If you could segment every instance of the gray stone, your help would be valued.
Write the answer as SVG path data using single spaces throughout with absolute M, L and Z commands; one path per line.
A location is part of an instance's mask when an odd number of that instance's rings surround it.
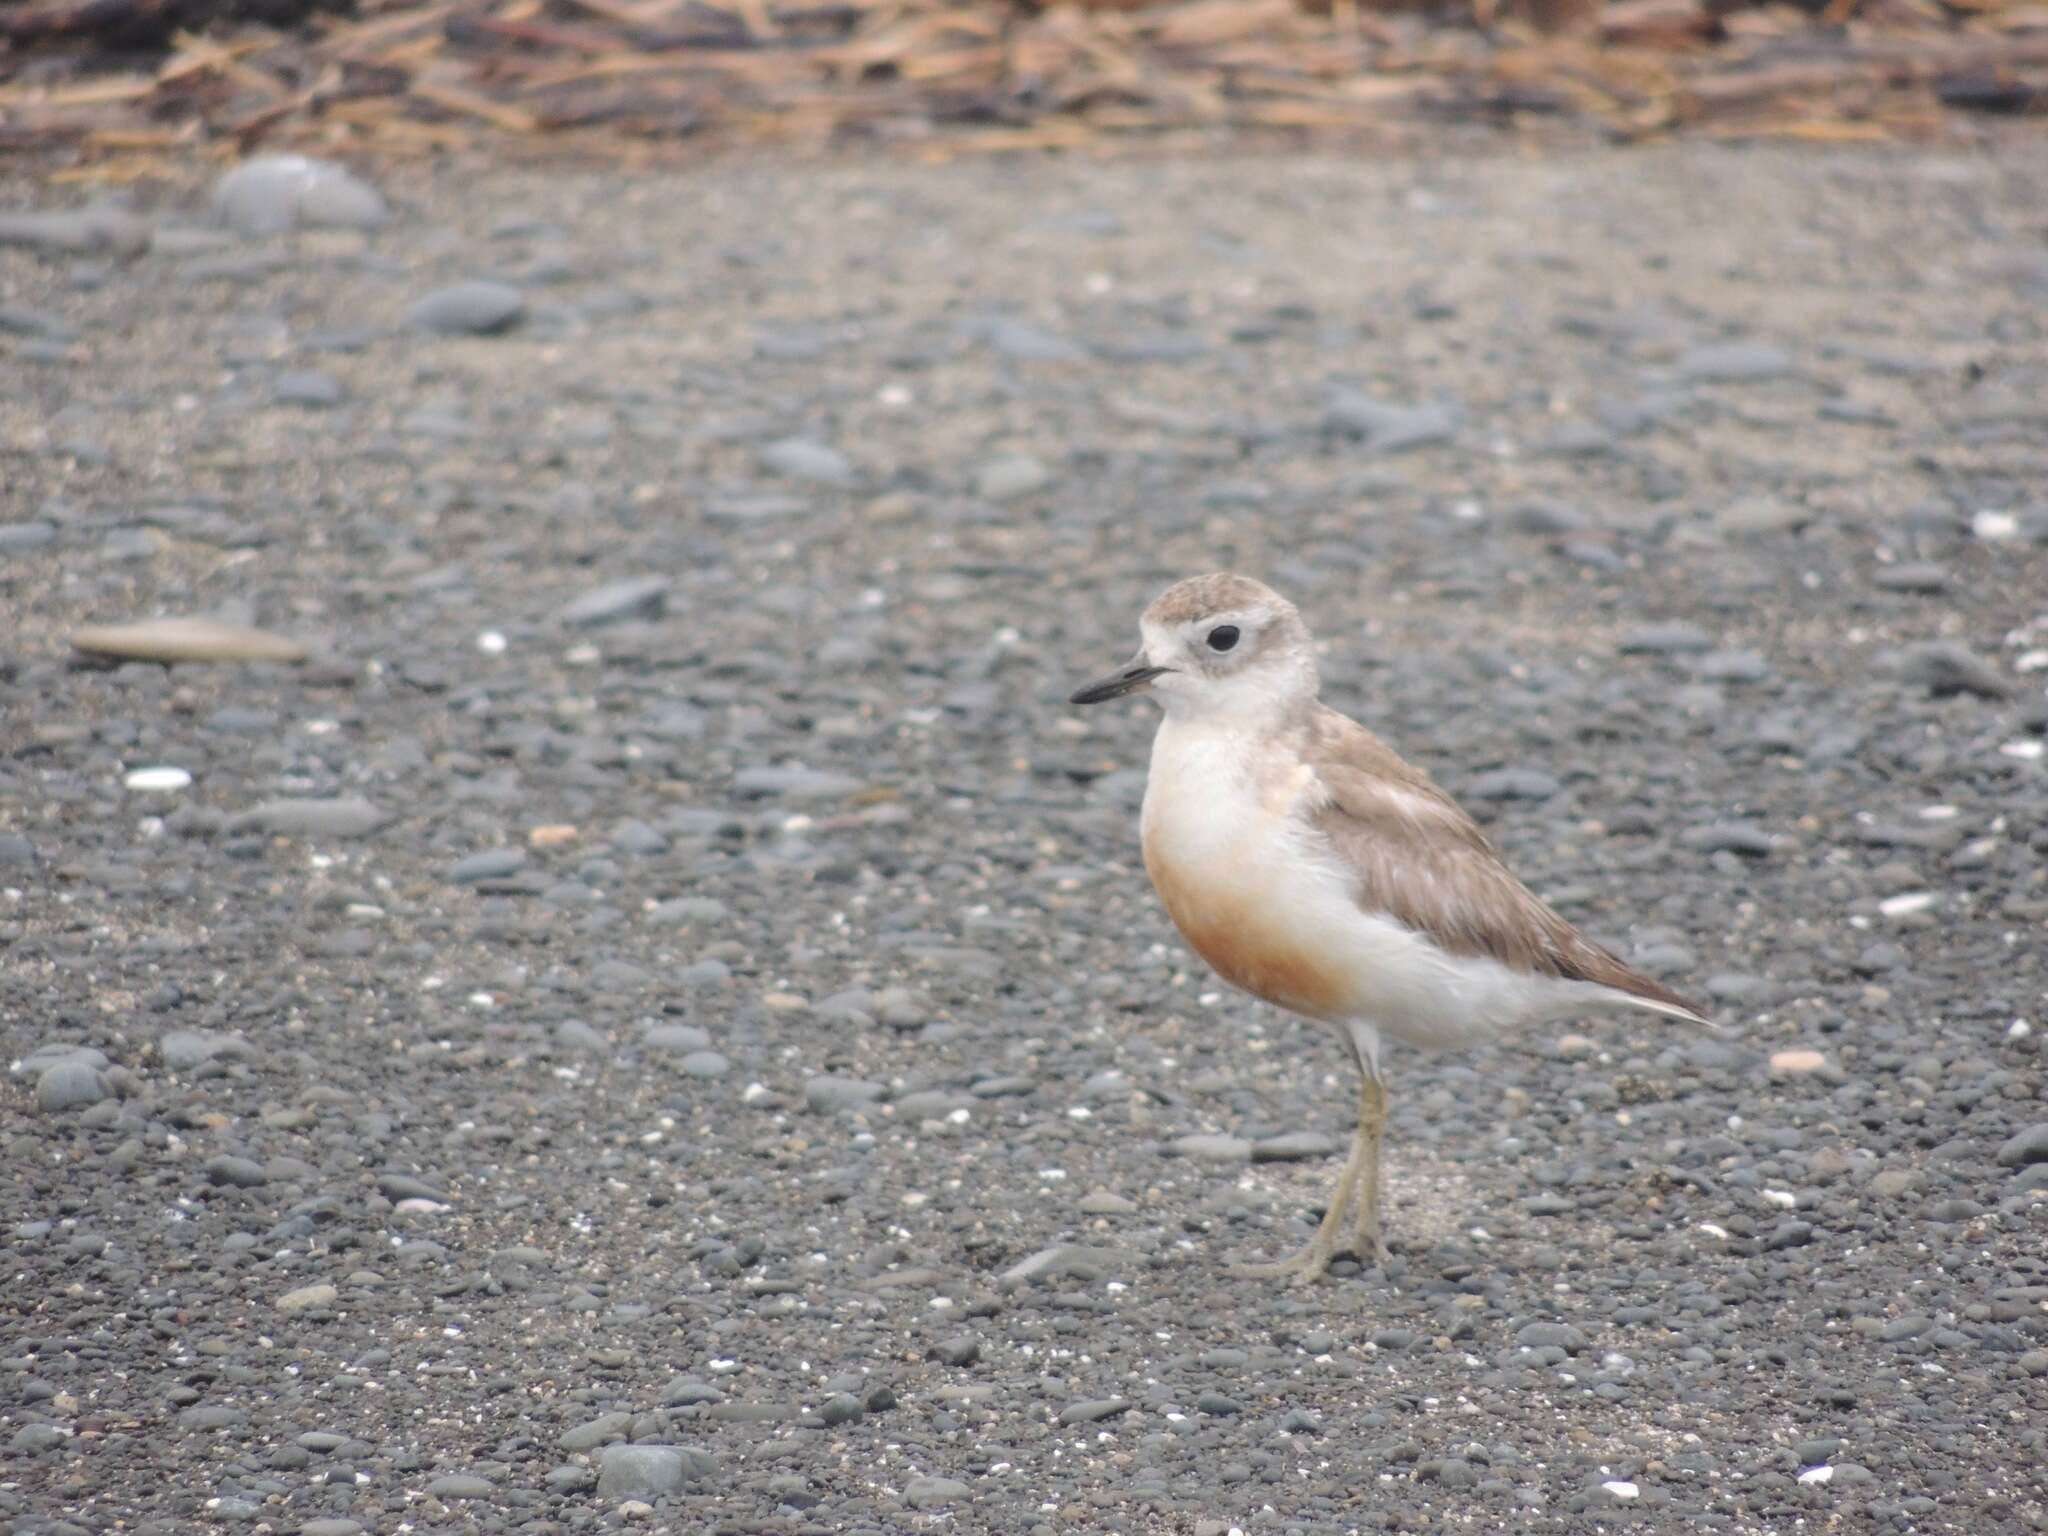
M 484 850 L 461 859 L 447 870 L 446 877 L 453 884 L 472 884 L 504 878 L 523 870 L 528 861 L 526 851 L 515 847 L 504 846 Z
M 994 351 L 1013 360 L 1029 362 L 1076 362 L 1088 356 L 1084 349 L 1064 336 L 1026 322 L 1007 318 L 993 318 L 982 323 L 978 328 L 979 338 Z
M 158 1051 L 163 1064 L 172 1071 L 185 1071 L 221 1056 L 245 1058 L 253 1054 L 253 1048 L 247 1040 L 239 1036 L 203 1031 L 175 1030 L 165 1033 L 159 1040 Z
M 320 371 L 307 370 L 290 372 L 279 376 L 273 388 L 273 399 L 280 405 L 312 409 L 327 409 L 340 405 L 346 396 L 341 383 L 331 375 Z
M 53 254 L 78 255 L 110 255 L 124 260 L 141 254 L 149 248 L 153 229 L 147 220 L 118 205 L 102 201 L 77 210 L 0 214 L 0 246 L 19 246 Z
M 39 519 L 0 524 L 0 554 L 10 555 L 27 553 L 44 548 L 55 542 L 57 531 L 53 524 L 40 520 Z
M 201 1169 L 212 1183 L 247 1188 L 260 1187 L 269 1181 L 263 1166 L 251 1159 L 223 1154 L 209 1159 Z
M 1695 654 L 1711 650 L 1716 642 L 1707 632 L 1691 625 L 1680 623 L 1663 623 L 1636 627 L 1625 632 L 1620 639 L 1618 649 L 1623 654 L 1671 655 L 1676 654 Z
M 323 227 L 376 228 L 389 221 L 389 210 L 380 193 L 337 163 L 284 153 L 257 157 L 231 169 L 216 183 L 212 201 L 216 219 L 247 238 L 267 238 L 298 228 Z
M 2023 1129 L 2002 1143 L 1996 1153 L 1996 1162 L 2000 1167 L 2017 1168 L 2048 1161 L 2048 1122 L 2042 1122 Z
M 1463 409 L 1452 403 L 1428 403 L 1410 406 L 1384 402 L 1347 388 L 1332 389 L 1322 422 L 1326 433 L 1363 439 L 1366 448 L 1373 452 L 1394 453 L 1449 441 L 1463 422 Z
M 710 1034 L 699 1026 L 674 1023 L 651 1023 L 641 1029 L 641 1043 L 653 1049 L 684 1054 L 708 1049 L 712 1042 Z
M 1082 1400 L 1068 1404 L 1059 1411 L 1056 1422 L 1064 1426 L 1094 1423 L 1120 1416 L 1130 1410 L 1133 1404 L 1128 1398 L 1113 1398 Z
M 1767 344 L 1736 342 L 1704 345 L 1691 348 L 1680 357 L 1677 367 L 1681 376 L 1690 381 L 1714 383 L 1763 381 L 1782 377 L 1792 372 L 1793 360 L 1787 352 Z
M 808 799 L 842 798 L 862 787 L 862 781 L 845 774 L 793 766 L 743 769 L 734 775 L 733 786 L 735 792 L 745 797 L 778 797 L 795 800 Z
M 86 1058 L 74 1057 L 54 1062 L 42 1071 L 37 1081 L 36 1098 L 38 1108 L 47 1113 L 54 1113 L 96 1104 L 107 1097 L 108 1087 L 103 1074 Z
M 499 1494 L 496 1486 L 486 1479 L 472 1475 L 456 1474 L 438 1477 L 428 1484 L 426 1493 L 444 1499 L 495 1500 Z
M 1473 799 L 1494 801 L 1509 800 L 1546 800 L 1557 794 L 1562 787 L 1558 780 L 1540 770 L 1506 767 L 1478 774 L 1466 785 L 1466 794 Z
M 0 832 L 0 868 L 34 868 L 39 862 L 39 855 L 35 845 L 26 835 L 10 832 Z
M 970 1491 L 967 1485 L 957 1480 L 934 1476 L 921 1476 L 911 1480 L 905 1487 L 903 1498 L 911 1508 L 921 1510 L 937 1508 L 967 1496 Z
M 986 500 L 1001 503 L 1023 498 L 1044 489 L 1051 481 L 1051 473 L 1043 463 L 1035 457 L 1019 454 L 995 458 L 983 465 L 976 475 L 975 486 L 977 494 Z
M 845 1112 L 866 1107 L 879 1101 L 887 1091 L 884 1084 L 842 1076 L 820 1075 L 808 1079 L 804 1086 L 805 1102 L 813 1112 L 823 1114 Z
M 759 460 L 765 469 L 784 478 L 828 486 L 846 486 L 855 478 L 852 464 L 836 449 L 809 439 L 794 437 L 781 440 L 763 449 Z
M 665 612 L 667 594 L 672 584 L 666 576 L 650 575 L 612 582 L 589 592 L 565 605 L 556 615 L 558 622 L 573 627 L 596 627 L 628 618 L 657 618 Z
M 1990 699 L 2009 698 L 2013 687 L 1994 666 L 1958 644 L 1935 641 L 1912 646 L 1893 654 L 1888 661 L 1903 681 L 1926 688 L 1932 695 L 1943 696 L 1966 693 Z
M 732 1063 L 727 1056 L 717 1050 L 700 1050 L 690 1052 L 683 1056 L 678 1064 L 687 1075 L 704 1080 L 713 1080 L 727 1075 L 732 1069 Z
M 586 1452 L 596 1449 L 610 1441 L 624 1439 L 630 1432 L 634 1417 L 633 1413 L 620 1411 L 606 1413 L 562 1432 L 558 1442 L 562 1449 L 572 1452 Z
M 1250 1154 L 1251 1160 L 1256 1163 L 1301 1161 L 1330 1157 L 1338 1148 L 1333 1138 L 1321 1132 L 1303 1130 L 1279 1134 L 1253 1142 Z
M 1167 1150 L 1172 1154 L 1204 1161 L 1224 1163 L 1249 1161 L 1254 1145 L 1248 1140 L 1223 1134 L 1202 1133 L 1181 1137 L 1168 1144 Z
M 223 830 L 232 835 L 253 830 L 286 837 L 350 839 L 368 836 L 391 820 L 390 814 L 358 795 L 324 799 L 278 799 L 263 801 L 230 819 Z
M 689 1483 L 701 1482 L 716 1472 L 716 1460 L 707 1452 L 691 1447 L 668 1445 L 613 1445 L 604 1447 L 599 1454 L 601 1470 L 598 1482 L 598 1496 L 608 1499 L 655 1499 L 677 1491 Z
M 335 1285 L 328 1283 L 316 1283 L 289 1291 L 278 1297 L 274 1305 L 278 1311 L 289 1314 L 331 1306 L 339 1298 L 339 1290 Z
M 16 304 L 0 304 L 0 333 L 60 342 L 72 340 L 76 334 L 71 326 L 59 317 Z
M 1946 591 L 1952 581 L 1948 569 L 1933 562 L 1911 561 L 1880 567 L 1873 575 L 1873 584 L 1882 590 L 1919 595 L 1936 595 Z
M 998 1288 L 1009 1290 L 1043 1278 L 1071 1278 L 1091 1282 L 1130 1265 L 1134 1257 L 1123 1250 L 1076 1244 L 1058 1244 L 1038 1251 L 1003 1271 L 997 1278 Z
M 509 330 L 524 317 L 526 306 L 520 291 L 506 284 L 487 280 L 471 280 L 439 289 L 421 298 L 407 312 L 408 321 L 414 328 L 440 335 L 497 335 Z
M 1564 1349 L 1569 1354 L 1579 1354 L 1589 1347 L 1589 1340 L 1579 1328 L 1571 1324 L 1548 1321 L 1533 1321 L 1523 1325 L 1516 1333 L 1516 1340 L 1520 1345 L 1530 1348 L 1555 1347 Z

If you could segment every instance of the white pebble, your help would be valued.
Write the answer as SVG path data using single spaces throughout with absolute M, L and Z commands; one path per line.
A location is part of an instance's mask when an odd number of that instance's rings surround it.
M 508 641 L 502 633 L 495 631 L 485 631 L 478 635 L 475 643 L 478 650 L 486 654 L 495 655 L 503 654 L 508 646 Z
M 2023 761 L 2032 761 L 2040 759 L 2048 749 L 2039 739 L 2024 739 L 2002 744 L 1999 749 L 2001 754 Z
M 170 766 L 156 766 L 136 769 L 128 773 L 125 779 L 126 787 L 132 790 L 152 792 L 176 792 L 189 787 L 193 781 L 191 773 L 182 768 Z
M 1602 1483 L 1603 1490 L 1618 1499 L 1629 1500 L 1638 1498 L 1640 1490 L 1635 1482 L 1623 1480 L 1610 1480 Z
M 1790 1191 L 1767 1189 L 1762 1192 L 1762 1198 L 1769 1204 L 1788 1210 L 1796 1207 L 1797 1201 L 1796 1196 Z
M 1824 1484 L 1830 1481 L 1834 1470 L 1831 1465 L 1823 1464 L 1808 1468 L 1799 1473 L 1798 1480 L 1800 1484 Z
M 1975 513 L 1971 520 L 1972 530 L 1976 537 L 1987 542 L 2009 540 L 2017 534 L 2019 527 L 2018 518 L 2012 513 L 1985 509 Z
M 1934 906 L 1937 898 L 1933 893 L 1921 891 L 1905 893 L 1885 899 L 1880 904 L 1879 910 L 1883 915 L 1894 918 L 1918 913 Z
M 2024 1018 L 2014 1020 L 2007 1030 L 2007 1038 L 2015 1041 L 2027 1038 L 2032 1032 L 2030 1023 Z

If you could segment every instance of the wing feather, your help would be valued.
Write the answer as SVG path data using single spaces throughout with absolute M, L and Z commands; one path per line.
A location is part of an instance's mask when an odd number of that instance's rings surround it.
M 1653 1008 L 1707 1022 L 1694 1005 L 1587 938 L 1518 880 L 1471 817 L 1422 770 L 1406 762 L 1365 728 L 1335 711 L 1321 706 L 1308 725 L 1307 754 L 1318 781 L 1305 808 L 1311 824 L 1332 844 L 1355 878 L 1357 902 L 1366 911 L 1391 916 L 1454 955 L 1491 958 L 1514 970 L 1612 989 Z

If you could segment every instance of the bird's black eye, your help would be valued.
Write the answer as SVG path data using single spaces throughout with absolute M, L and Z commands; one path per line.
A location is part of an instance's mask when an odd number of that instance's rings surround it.
M 1238 643 L 1240 636 L 1239 627 L 1232 625 L 1220 625 L 1210 631 L 1206 638 L 1206 642 L 1211 649 L 1217 652 L 1228 652 Z

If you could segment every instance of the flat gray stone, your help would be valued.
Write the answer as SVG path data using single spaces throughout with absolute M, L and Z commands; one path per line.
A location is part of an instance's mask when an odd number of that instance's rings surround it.
M 506 846 L 484 850 L 461 859 L 447 870 L 446 877 L 453 884 L 471 884 L 508 877 L 523 869 L 529 861 L 526 852 L 518 848 Z
M 164 1066 L 173 1071 L 187 1070 L 221 1056 L 245 1058 L 253 1054 L 253 1048 L 247 1040 L 239 1036 L 205 1031 L 175 1030 L 166 1033 L 159 1039 L 158 1052 Z
M 407 312 L 408 322 L 416 329 L 443 335 L 498 335 L 510 329 L 523 318 L 526 306 L 522 293 L 507 284 L 485 280 L 472 280 L 436 290 L 417 301 Z
M 88 1058 L 70 1057 L 52 1063 L 40 1073 L 37 1084 L 36 1099 L 38 1108 L 48 1114 L 90 1106 L 106 1098 L 109 1091 L 105 1078 Z
M 1119 1269 L 1127 1268 L 1135 1262 L 1135 1256 L 1125 1250 L 1076 1244 L 1059 1244 L 1040 1250 L 1002 1272 L 997 1279 L 998 1288 L 1011 1289 L 1041 1278 L 1076 1278 L 1091 1282 Z
M 18 246 L 53 254 L 74 255 L 108 255 L 124 259 L 140 255 L 150 247 L 153 230 L 149 221 L 118 205 L 101 202 L 76 210 L 0 214 L 0 246 Z
M 957 1480 L 933 1476 L 921 1476 L 911 1480 L 904 1489 L 904 1500 L 911 1508 L 921 1510 L 937 1508 L 965 1497 L 971 1492 L 968 1485 Z
M 1461 407 L 1445 402 L 1404 405 L 1381 401 L 1352 389 L 1332 389 L 1323 418 L 1324 431 L 1332 435 L 1359 438 L 1370 452 L 1399 453 L 1451 440 L 1464 420 Z
M 1254 1144 L 1249 1140 L 1218 1133 L 1201 1133 L 1181 1137 L 1168 1144 L 1166 1149 L 1169 1153 L 1202 1161 L 1225 1163 L 1250 1161 Z
M 772 444 L 762 450 L 759 460 L 764 468 L 777 475 L 807 483 L 831 486 L 843 486 L 851 483 L 855 477 L 853 467 L 848 459 L 835 448 L 804 438 L 787 438 Z
M 671 583 L 667 577 L 651 575 L 612 582 L 591 591 L 565 605 L 556 615 L 558 622 L 571 627 L 595 627 L 629 618 L 656 618 L 664 612 Z
M 2024 1129 L 2003 1142 L 1996 1153 L 1996 1162 L 2000 1167 L 2017 1168 L 2039 1163 L 2048 1163 L 2048 1121 Z
M 1737 342 L 1704 345 L 1691 348 L 1680 357 L 1677 367 L 1681 377 L 1694 382 L 1755 382 L 1783 377 L 1793 370 L 1793 360 L 1790 354 L 1777 347 L 1759 343 Z
M 287 837 L 349 839 L 367 836 L 390 821 L 391 815 L 360 796 L 347 796 L 328 799 L 276 799 L 263 801 L 229 820 L 225 829 L 229 833 L 260 831 Z

